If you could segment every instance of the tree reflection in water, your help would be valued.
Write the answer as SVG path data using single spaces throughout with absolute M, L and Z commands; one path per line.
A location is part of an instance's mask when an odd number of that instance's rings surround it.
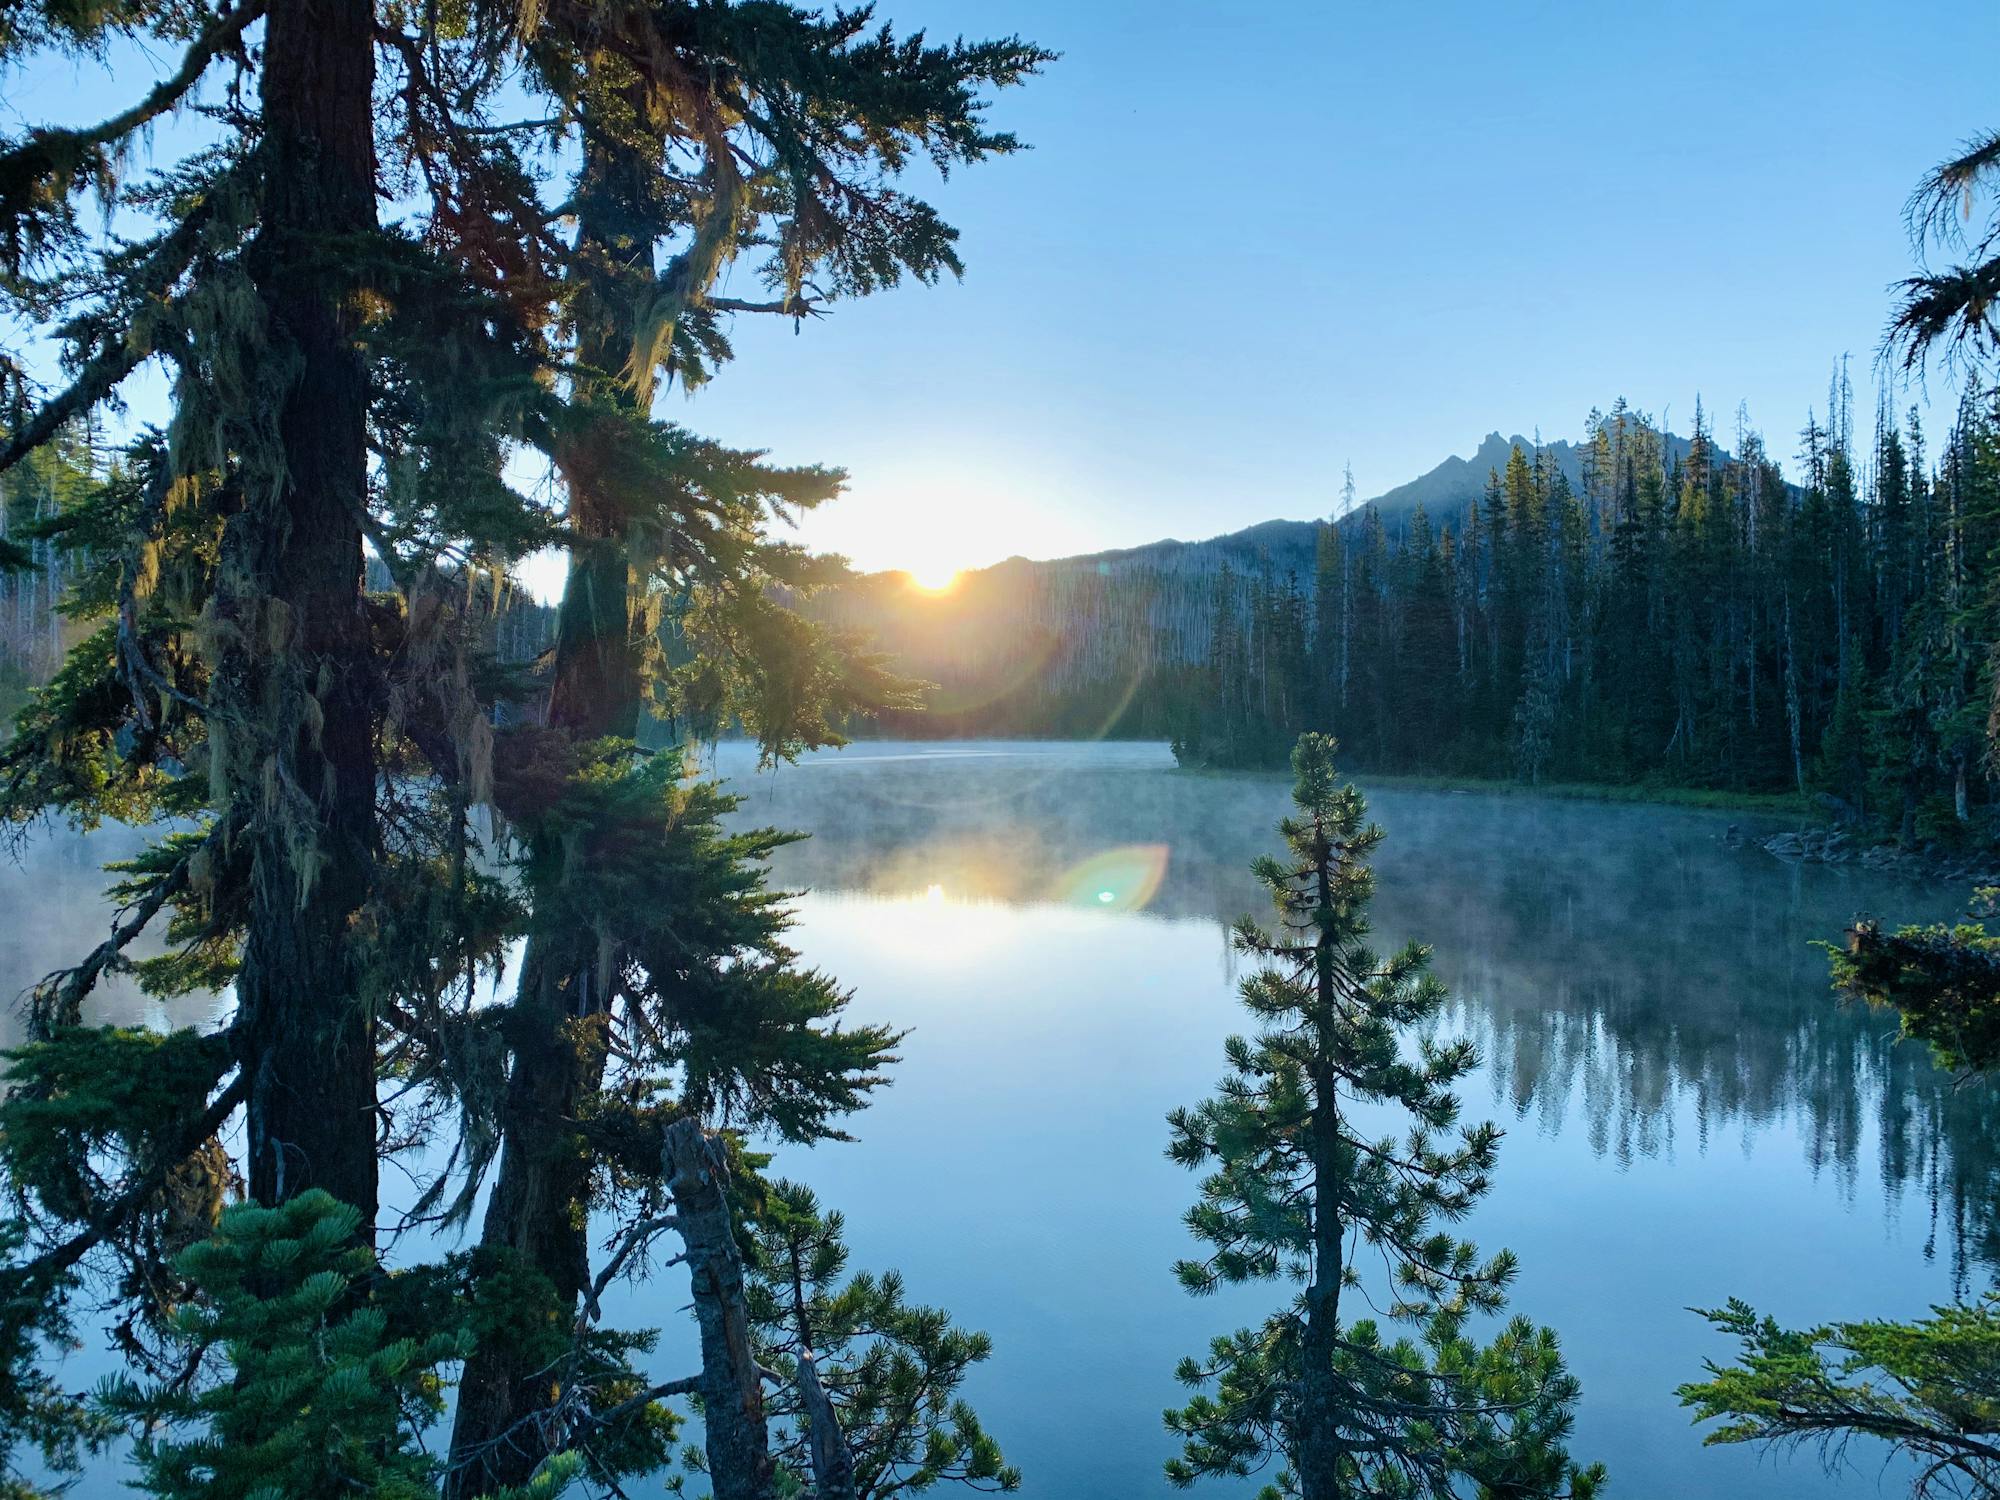
M 1818 941 L 1832 938 L 1859 912 L 1926 921 L 1959 911 L 1964 895 L 1850 868 L 1791 867 L 1724 837 L 1737 814 L 1368 785 L 1372 812 L 1393 834 L 1379 862 L 1378 926 L 1385 942 L 1418 933 L 1436 946 L 1436 969 L 1459 998 L 1455 1022 L 1476 1037 L 1519 1127 L 1583 1133 L 1594 1152 L 1623 1162 L 1758 1135 L 1784 1123 L 1803 1140 L 1812 1172 L 1830 1174 L 1849 1199 L 1872 1156 L 1885 1202 L 1911 1204 L 1930 1217 L 1926 1254 L 1945 1257 L 1961 1286 L 2000 1264 L 2000 1103 L 1989 1084 L 1956 1085 L 1919 1047 L 1896 1045 L 1894 1019 L 1843 1004 L 1831 993 Z M 1260 900 L 1246 869 L 1285 800 L 1283 777 L 1177 774 L 1160 747 L 962 746 L 931 756 L 864 745 L 749 781 L 747 762 L 725 746 L 720 767 L 750 793 L 739 819 L 814 831 L 779 857 L 779 881 L 797 887 L 897 896 L 938 888 L 956 898 L 1011 904 L 1099 899 L 1072 872 L 1119 852 L 1163 847 L 1166 865 L 1144 909 L 1161 916 L 1230 922 Z M 1691 1118 L 1697 1139 L 1677 1139 Z

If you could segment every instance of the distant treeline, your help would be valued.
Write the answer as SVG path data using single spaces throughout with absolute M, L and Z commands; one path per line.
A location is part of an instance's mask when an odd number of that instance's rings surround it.
M 25 566 L 0 568 L 0 734 L 31 687 L 45 681 L 59 665 L 74 635 L 56 607 L 81 556 L 45 533 L 79 489 L 99 469 L 94 431 L 80 424 L 0 477 L 0 560 L 12 556 Z
M 2000 824 L 1985 739 L 2000 621 L 2000 395 L 1967 399 L 1933 458 L 1913 412 L 1901 425 L 1878 411 L 1871 439 L 1858 445 L 1845 391 L 1837 386 L 1827 422 L 1809 421 L 1793 477 L 1746 431 L 1725 451 L 1700 415 L 1691 439 L 1669 434 L 1622 401 L 1588 419 L 1584 443 L 1546 448 L 1495 441 L 1483 495 L 1400 512 L 1369 506 L 1333 524 L 1272 523 L 1214 541 L 980 570 L 940 597 L 915 593 L 899 575 L 870 575 L 806 603 L 807 611 L 875 642 L 903 671 L 934 684 L 921 710 L 890 712 L 852 731 L 918 737 L 1011 736 L 1169 738 L 1184 764 L 1277 769 L 1302 731 L 1331 731 L 1356 770 L 1816 794 L 1905 841 L 1994 839 Z M 0 700 L 45 676 L 65 643 L 50 605 L 64 588 L 64 559 L 45 534 L 75 478 L 99 465 L 83 438 L 9 474 L 0 515 L 42 568 L 0 580 Z M 503 661 L 530 661 L 553 640 L 554 611 L 518 594 L 496 615 L 492 648 Z M 648 741 L 674 737 L 674 725 L 648 725 Z
M 1663 459 L 1660 431 L 1623 405 L 1590 420 L 1580 484 L 1517 447 L 1474 509 L 1440 520 L 1416 511 L 1392 538 L 1378 514 L 1322 530 L 1312 575 L 1224 572 L 1214 582 L 1210 645 L 1179 705 L 1173 738 L 1184 763 L 1274 767 L 1304 728 L 1333 730 L 1357 768 L 1823 793 L 1908 840 L 1987 834 L 1992 803 L 1985 749 L 2000 566 L 2000 401 L 1967 399 L 1932 466 L 1914 410 L 1903 427 L 1879 412 L 1870 452 L 1858 462 L 1843 386 L 1826 427 L 1810 421 L 1803 437 L 1801 484 L 1791 484 L 1753 432 L 1722 456 L 1700 416 L 1686 458 Z

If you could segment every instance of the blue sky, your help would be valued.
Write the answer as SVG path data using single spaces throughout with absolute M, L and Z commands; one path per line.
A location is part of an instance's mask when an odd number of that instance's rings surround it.
M 1347 461 L 1364 497 L 1407 479 L 1494 429 L 1574 437 L 1588 408 L 1620 395 L 1684 428 L 1699 394 L 1728 433 L 1739 401 L 1785 456 L 1809 406 L 1823 407 L 1830 362 L 1851 351 L 1864 388 L 1892 282 L 1911 265 L 1900 208 L 1920 173 L 1998 113 L 1990 4 L 1426 5 L 1076 0 L 884 0 L 886 18 L 946 34 L 1016 31 L 1066 54 L 1045 76 L 999 99 L 993 117 L 1034 144 L 1030 153 L 956 175 L 935 198 L 964 233 L 965 281 L 852 303 L 795 337 L 788 322 L 738 320 L 739 361 L 691 399 L 669 392 L 660 413 L 726 441 L 850 469 L 851 494 L 810 522 L 808 538 L 872 567 L 966 565 L 1224 531 L 1268 517 L 1321 515 L 1334 504 Z M 112 91 L 68 63 L 7 79 L 5 120 L 86 111 Z
M 1684 426 L 1698 393 L 1730 429 L 1740 400 L 1785 456 L 1810 404 L 1823 408 L 1830 362 L 1852 350 L 1865 380 L 1892 282 L 1910 266 L 1900 209 L 1917 176 L 2000 109 L 1987 5 L 1461 5 L 893 0 L 888 15 L 943 31 L 1015 29 L 1066 54 L 1044 77 L 1002 99 L 996 114 L 1036 150 L 953 179 L 941 200 L 963 232 L 969 272 L 962 286 L 894 293 L 806 331 L 744 330 L 741 364 L 687 406 L 685 419 L 721 437 L 848 465 L 854 492 L 815 532 L 878 565 L 935 553 L 968 563 L 1218 532 L 1267 517 L 1323 514 L 1335 501 L 1345 461 L 1364 497 L 1403 481 L 1493 430 L 1575 436 L 1588 409 L 1622 394 Z

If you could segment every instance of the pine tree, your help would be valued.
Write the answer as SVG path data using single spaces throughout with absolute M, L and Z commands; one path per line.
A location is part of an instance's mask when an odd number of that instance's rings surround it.
M 24 1275 L 14 1269 L 28 1239 L 27 1227 L 15 1219 L 0 1222 L 0 1344 L 0 1500 L 52 1500 L 80 1474 L 86 1454 L 96 1451 L 117 1430 L 115 1422 L 94 1407 L 83 1393 L 67 1388 L 42 1365 L 49 1351 L 71 1351 L 81 1345 L 71 1314 L 71 1302 L 78 1289 L 75 1274 L 50 1268 Z M 37 1457 L 43 1482 L 32 1481 L 19 1463 L 23 1448 Z
M 1439 1226 L 1459 1220 L 1486 1191 L 1500 1136 L 1493 1124 L 1460 1128 L 1454 1087 L 1477 1063 L 1471 1043 L 1406 1039 L 1438 1015 L 1447 998 L 1419 944 L 1383 959 L 1368 948 L 1369 858 L 1382 839 L 1356 789 L 1337 780 L 1330 738 L 1306 734 L 1294 752 L 1296 814 L 1279 824 L 1287 853 L 1256 866 L 1280 916 L 1275 933 L 1244 919 L 1236 948 L 1259 965 L 1241 984 L 1242 1000 L 1264 1029 L 1226 1045 L 1231 1070 L 1214 1099 L 1173 1113 L 1173 1160 L 1209 1171 L 1187 1225 L 1206 1251 L 1176 1268 L 1184 1287 L 1198 1295 L 1231 1283 L 1288 1278 L 1303 1285 L 1298 1300 L 1259 1327 L 1216 1339 L 1206 1360 L 1184 1360 L 1179 1376 L 1200 1393 L 1166 1419 L 1184 1446 L 1167 1475 L 1183 1487 L 1206 1475 L 1247 1475 L 1275 1460 L 1284 1466 L 1266 1493 L 1325 1500 L 1352 1494 L 1454 1496 L 1468 1483 L 1489 1495 L 1591 1495 L 1602 1471 L 1573 1465 L 1565 1448 L 1578 1393 L 1551 1332 L 1516 1317 L 1486 1345 L 1471 1336 L 1474 1317 L 1499 1312 L 1517 1268 L 1506 1251 L 1487 1259 Z M 1386 1107 L 1411 1117 L 1406 1139 L 1364 1135 L 1363 1114 Z M 1380 1295 L 1381 1318 L 1352 1316 L 1352 1301 Z M 1387 1282 L 1375 1287 L 1362 1269 L 1380 1260 Z
M 479 761 L 488 720 L 463 689 L 480 624 L 474 588 L 462 612 L 407 591 L 394 603 L 365 594 L 364 532 L 394 561 L 399 541 L 422 535 L 436 554 L 516 556 L 549 535 L 520 496 L 495 506 L 501 435 L 538 394 L 519 323 L 465 256 L 465 226 L 434 201 L 426 236 L 383 232 L 376 221 L 378 138 L 397 111 L 376 99 L 377 13 L 344 0 L 282 0 L 268 6 L 25 7 L 7 48 L 98 47 L 114 32 L 141 35 L 180 54 L 180 66 L 134 106 L 84 130 L 32 129 L 0 148 L 0 238 L 6 246 L 8 307 L 27 331 L 60 341 L 69 383 L 46 393 L 16 363 L 1 471 L 60 445 L 149 360 L 168 367 L 172 419 L 164 432 L 141 431 L 107 470 L 37 529 L 72 568 L 66 610 L 87 633 L 0 751 L 0 810 L 12 824 L 52 810 L 84 824 L 109 816 L 156 826 L 161 838 L 119 884 L 132 903 L 111 941 L 41 988 L 34 1021 L 44 1036 L 74 1023 L 97 976 L 126 967 L 125 949 L 164 911 L 172 953 L 143 972 L 161 989 L 235 985 L 237 1011 L 206 1076 L 186 1075 L 180 1121 L 202 1122 L 219 1086 L 245 1113 L 249 1189 L 267 1204 L 322 1185 L 361 1210 L 356 1233 L 372 1236 L 377 1172 L 376 1026 L 429 954 L 450 974 L 479 944 L 448 923 L 411 945 L 408 918 L 477 907 L 478 881 L 437 900 L 447 858 L 428 840 Z M 132 185 L 117 170 L 139 131 L 220 73 L 233 74 L 215 143 Z M 142 231 L 129 240 L 85 232 L 76 205 L 90 191 L 130 213 Z M 433 187 L 506 175 L 497 141 L 456 160 Z M 448 156 L 469 138 L 415 130 L 393 157 Z M 147 1152 L 159 1177 L 212 1136 L 214 1126 Z M 469 12 L 439 53 L 477 50 Z M 93 1214 L 92 1243 L 118 1238 L 128 1220 Z M 463 818 L 438 843 L 463 852 Z M 387 838 L 384 827 L 423 828 L 425 839 Z M 253 56 L 242 37 L 260 19 L 265 27 Z
M 1930 1316 L 1905 1323 L 1851 1320 L 1791 1331 L 1737 1299 L 1702 1316 L 1740 1342 L 1737 1363 L 1707 1362 L 1708 1379 L 1681 1386 L 1680 1399 L 1698 1422 L 1719 1421 L 1703 1438 L 1710 1444 L 1759 1443 L 1785 1448 L 1814 1446 L 1831 1469 L 1842 1464 L 1855 1437 L 1871 1438 L 1913 1462 L 1912 1500 L 2000 1494 L 2000 1295 L 1990 1294 L 1976 1302 L 1935 1307 Z
M 1790 1330 L 1737 1298 L 1701 1315 L 1739 1343 L 1733 1362 L 1705 1361 L 1706 1378 L 1683 1385 L 1678 1394 L 1697 1422 L 1718 1422 L 1703 1438 L 1709 1444 L 1755 1443 L 1786 1450 L 1811 1445 L 1829 1465 L 1843 1461 L 1855 1436 L 1869 1438 L 1914 1461 L 1910 1491 L 1915 1500 L 1962 1495 L 2000 1496 L 2000 1295 L 1932 1307 L 1929 1316 L 1904 1322 L 1861 1318 Z M 2000 1062 L 2000 943 L 1979 922 L 1886 931 L 1867 921 L 1857 923 L 1832 959 L 1836 986 L 1853 999 L 1898 1010 L 1904 1037 L 1928 1045 L 1938 1063 L 1968 1081 L 1988 1077 Z M 2000 892 L 1982 892 L 1987 909 Z
M 908 1304 L 899 1273 L 845 1275 L 848 1258 L 842 1215 L 824 1212 L 809 1188 L 782 1179 L 766 1187 L 757 1214 L 757 1239 L 750 1265 L 749 1308 L 758 1330 L 759 1359 L 782 1377 L 770 1411 L 778 1432 L 772 1448 L 785 1468 L 823 1500 L 887 1500 L 948 1485 L 984 1492 L 1012 1492 L 1021 1481 L 960 1391 L 969 1372 L 992 1352 L 987 1335 L 956 1328 L 943 1310 Z
M 1940 352 L 1976 371 L 2000 357 L 2000 338 L 1991 311 L 1996 292 L 2000 292 L 2000 216 L 1992 190 L 2000 176 L 2000 131 L 1987 131 L 1966 142 L 1962 150 L 1929 173 L 1911 196 L 1907 217 L 1918 254 L 1931 244 L 1967 249 L 1973 258 L 1967 263 L 1939 271 L 1925 270 L 1901 283 L 1901 297 L 1884 343 L 1906 373 L 1920 370 L 1931 355 Z M 1987 222 L 1968 234 L 1976 202 L 1987 199 Z
M 585 937 L 594 963 L 585 980 L 603 998 L 550 1024 L 537 1006 L 516 1004 L 496 1021 L 516 1060 L 505 1094 L 509 1149 L 563 1186 L 562 1215 L 522 1219 L 520 1190 L 504 1169 L 482 1241 L 483 1265 L 504 1271 L 517 1288 L 533 1288 L 555 1325 L 581 1334 L 597 1313 L 586 1226 L 592 1210 L 620 1215 L 632 1242 L 606 1265 L 632 1258 L 671 1226 L 686 1238 L 694 1218 L 685 1206 L 665 1217 L 668 1136 L 675 1123 L 703 1123 L 804 1141 L 840 1138 L 838 1119 L 882 1083 L 898 1036 L 885 1028 L 845 1024 L 846 994 L 827 976 L 802 968 L 782 939 L 791 919 L 784 898 L 765 885 L 765 860 L 789 839 L 771 831 L 725 834 L 720 819 L 737 804 L 710 784 L 685 780 L 678 748 L 647 755 L 610 739 L 583 746 L 554 727 L 512 737 L 496 775 L 496 799 L 517 828 L 524 882 L 536 895 L 521 989 L 525 995 L 564 994 L 542 971 L 552 949 L 533 940 L 544 930 L 575 946 Z M 568 1393 L 566 1382 L 548 1379 L 549 1353 L 523 1340 L 488 1340 L 490 1355 L 469 1361 L 452 1451 L 454 1492 L 475 1495 L 522 1481 L 546 1455 L 543 1444 L 563 1428 L 549 1413 Z M 549 1082 L 580 1078 L 589 1091 L 547 1096 Z M 537 1047 L 547 1054 L 531 1065 L 519 1061 Z M 516 763 L 510 755 L 533 748 L 534 759 Z M 708 1424 L 712 1449 L 722 1424 Z M 467 1205 L 475 1173 L 460 1194 Z

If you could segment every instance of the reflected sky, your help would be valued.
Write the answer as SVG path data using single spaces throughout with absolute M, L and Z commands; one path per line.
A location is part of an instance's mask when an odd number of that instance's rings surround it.
M 1523 1258 L 1517 1304 L 1560 1330 L 1586 1389 L 1578 1451 L 1610 1462 L 1617 1496 L 1863 1496 L 1894 1486 L 1865 1452 L 1845 1480 L 1827 1480 L 1808 1456 L 1781 1463 L 1699 1446 L 1670 1393 L 1724 1346 L 1684 1309 L 1741 1294 L 1787 1319 L 1910 1314 L 1958 1289 L 1985 1286 L 2000 1258 L 2000 1107 L 1985 1087 L 1956 1089 L 1882 1019 L 1835 1003 L 1814 946 L 1861 910 L 1908 918 L 1950 915 L 1954 896 L 1852 870 L 1798 869 L 1725 841 L 1726 814 L 1380 789 L 1370 809 L 1387 828 L 1375 911 L 1383 943 L 1421 936 L 1457 996 L 1446 1025 L 1478 1039 L 1487 1063 L 1465 1091 L 1467 1113 L 1506 1128 L 1495 1189 L 1467 1231 Z M 777 855 L 779 883 L 802 891 L 794 946 L 855 991 L 852 1017 L 911 1028 L 893 1086 L 850 1124 L 856 1143 L 780 1152 L 778 1164 L 847 1215 L 857 1269 L 902 1268 L 914 1299 L 941 1304 L 996 1341 L 970 1392 L 1038 1500 L 1164 1500 L 1162 1408 L 1175 1401 L 1174 1361 L 1272 1304 L 1269 1288 L 1188 1299 L 1171 1278 L 1195 1181 L 1164 1158 L 1166 1111 L 1204 1096 L 1221 1070 L 1221 1038 L 1243 1027 L 1224 924 L 1263 905 L 1248 862 L 1273 846 L 1288 787 L 1283 777 L 1184 775 L 1161 745 L 859 745 L 758 776 L 744 748 L 724 745 L 709 762 L 746 797 L 734 820 L 811 832 Z M 98 863 L 131 852 L 127 834 L 40 839 L 22 866 L 0 865 L 0 987 L 11 995 L 104 934 Z M 657 1373 L 684 1375 L 693 1351 L 684 1286 L 666 1277 L 616 1297 L 618 1323 L 664 1326 Z M 148 1024 L 205 1018 L 112 988 L 95 1018 Z M 95 1473 L 79 1496 L 124 1492 Z
M 1726 841 L 1730 814 L 1381 788 L 1370 809 L 1386 827 L 1375 913 L 1383 943 L 1421 936 L 1457 997 L 1447 1025 L 1478 1039 L 1487 1063 L 1465 1091 L 1468 1114 L 1507 1129 L 1495 1190 L 1468 1230 L 1523 1257 L 1518 1305 L 1561 1330 L 1586 1389 L 1579 1450 L 1609 1461 L 1618 1495 L 1866 1495 L 1892 1484 L 1862 1450 L 1845 1479 L 1828 1479 L 1808 1456 L 1785 1462 L 1700 1447 L 1671 1393 L 1723 1347 L 1686 1308 L 1741 1294 L 1785 1318 L 1914 1313 L 1960 1286 L 1983 1286 L 2000 1254 L 1997 1106 L 1987 1088 L 1956 1089 L 1882 1019 L 1836 1003 L 1815 943 L 1863 910 L 1910 918 L 1950 915 L 1952 896 L 1858 871 L 1795 868 Z M 797 946 L 856 989 L 855 1015 L 913 1027 L 895 1086 L 855 1123 L 860 1143 L 782 1159 L 849 1214 L 858 1264 L 902 1266 L 915 1295 L 941 1301 L 996 1337 L 997 1357 L 978 1377 L 979 1404 L 1027 1472 L 1029 1496 L 1166 1496 L 1159 1411 L 1177 1398 L 1173 1361 L 1271 1305 L 1268 1289 L 1189 1300 L 1171 1280 L 1194 1180 L 1164 1159 L 1164 1113 L 1212 1088 L 1224 1035 L 1243 1026 L 1224 925 L 1263 902 L 1247 864 L 1272 848 L 1288 785 L 1282 777 L 1183 775 L 1162 746 L 857 746 L 755 778 L 726 746 L 716 766 L 747 796 L 738 819 L 814 832 L 779 855 L 779 880 L 805 890 Z M 1131 903 L 1091 872 L 1143 868 L 1150 892 Z

